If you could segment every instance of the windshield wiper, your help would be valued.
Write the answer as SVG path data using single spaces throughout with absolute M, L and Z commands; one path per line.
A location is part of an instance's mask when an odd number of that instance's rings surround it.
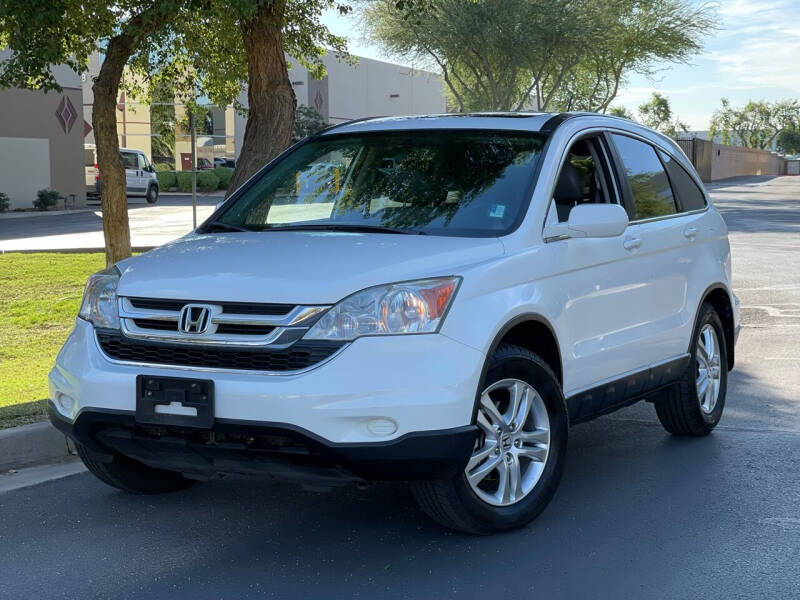
M 298 225 L 277 226 L 267 227 L 262 231 L 338 231 L 353 232 L 376 233 L 400 234 L 409 235 L 426 235 L 425 231 L 399 229 L 388 227 L 374 225 L 344 224 L 296 224 Z
M 204 226 L 203 232 L 206 233 L 211 232 L 215 230 L 242 232 L 251 232 L 252 230 L 238 225 L 234 225 L 225 223 L 218 221 L 214 221 Z

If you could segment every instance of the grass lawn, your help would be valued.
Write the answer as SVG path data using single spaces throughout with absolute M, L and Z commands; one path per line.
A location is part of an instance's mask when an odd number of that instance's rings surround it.
M 58 253 L 45 253 L 29 254 L 8 253 L 0 255 L 0 429 L 41 420 L 46 417 L 44 400 L 48 397 L 47 375 L 53 364 L 57 353 L 73 326 L 79 307 L 85 283 L 90 274 L 105 267 L 104 254 Z

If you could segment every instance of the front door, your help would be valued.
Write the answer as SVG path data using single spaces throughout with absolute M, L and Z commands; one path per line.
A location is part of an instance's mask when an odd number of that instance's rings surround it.
M 121 154 L 126 174 L 126 191 L 129 195 L 132 194 L 142 193 L 138 153 L 130 151 L 121 151 Z

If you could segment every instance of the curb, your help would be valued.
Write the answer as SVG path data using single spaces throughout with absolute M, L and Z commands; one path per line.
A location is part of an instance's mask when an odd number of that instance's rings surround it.
M 5 254 L 18 253 L 22 254 L 45 253 L 105 253 L 105 247 L 86 247 L 82 248 L 53 248 L 31 249 L 16 249 L 6 250 L 0 249 L 0 255 Z M 132 252 L 143 253 L 158 247 L 159 246 L 132 246 Z
M 71 215 L 89 212 L 94 212 L 93 208 L 86 207 L 67 210 L 41 211 L 19 211 L 0 213 L 0 220 L 22 218 L 31 218 L 51 216 Z
M 60 432 L 48 422 L 38 423 L 0 430 L 0 472 L 41 464 L 63 461 L 75 454 L 72 444 L 68 442 L 66 436 Z

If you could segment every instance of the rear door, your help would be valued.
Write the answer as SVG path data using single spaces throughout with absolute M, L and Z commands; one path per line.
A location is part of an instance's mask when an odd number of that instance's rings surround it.
M 685 355 L 687 350 L 683 333 L 686 324 L 693 321 L 694 313 L 686 300 L 692 261 L 696 260 L 692 248 L 694 240 L 690 216 L 680 211 L 664 164 L 656 148 L 647 141 L 623 133 L 611 133 L 609 137 L 613 145 L 617 171 L 631 223 L 623 239 L 623 246 L 630 255 L 637 257 L 636 266 L 642 276 L 635 304 L 625 306 L 632 316 L 630 325 L 637 333 L 636 355 L 630 359 L 638 363 L 653 364 L 667 362 Z

